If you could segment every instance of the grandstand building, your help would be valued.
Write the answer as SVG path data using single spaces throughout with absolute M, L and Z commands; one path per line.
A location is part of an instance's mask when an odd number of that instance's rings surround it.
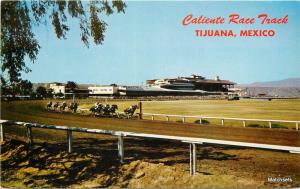
M 147 80 L 146 82 L 149 86 L 168 89 L 179 90 L 200 90 L 210 92 L 228 92 L 228 89 L 234 87 L 235 83 L 231 81 L 227 80 L 220 80 L 219 75 L 218 77 L 217 75 L 215 79 L 206 79 L 205 77 L 197 75 L 193 75 L 190 77 L 182 77 L 166 79 L 159 79 Z
M 235 93 L 234 87 L 235 83 L 231 81 L 227 80 L 221 80 L 218 76 L 214 79 L 206 79 L 205 77 L 197 75 L 193 75 L 189 77 L 183 77 L 160 79 L 154 79 L 146 81 L 147 85 L 143 86 L 131 86 L 127 85 L 119 86 L 115 84 L 109 85 L 97 85 L 81 86 L 77 88 L 70 92 L 70 88 L 66 88 L 66 84 L 58 83 L 54 83 L 50 84 L 50 88 L 52 88 L 54 94 L 61 93 L 65 95 L 69 94 L 73 95 L 75 93 L 76 95 L 91 96 L 97 97 L 98 96 L 126 96 L 130 97 L 153 96 L 194 96 L 217 95 L 226 95 L 230 93 Z

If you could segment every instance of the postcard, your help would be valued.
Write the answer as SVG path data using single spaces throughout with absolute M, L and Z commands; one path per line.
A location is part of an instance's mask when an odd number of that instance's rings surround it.
M 1 153 L 1 188 L 8 188 L 295 188 L 300 187 L 300 20 L 300 1 L 126 1 L 120 0 L 80 1 L 26 1 L 1 1 L 1 119 L 0 123 Z

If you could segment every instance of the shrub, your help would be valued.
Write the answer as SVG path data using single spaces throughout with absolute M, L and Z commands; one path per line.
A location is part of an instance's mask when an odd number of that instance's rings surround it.
M 201 124 L 209 124 L 210 122 L 208 120 L 202 119 L 202 123 Z M 200 124 L 200 121 L 201 120 L 197 120 L 193 123 Z
M 248 124 L 247 127 L 254 127 L 255 128 L 264 127 L 264 125 L 256 124 Z
M 269 128 L 269 126 L 262 125 L 258 124 L 254 123 L 256 124 L 248 124 L 247 127 L 262 128 Z M 288 129 L 288 127 L 280 124 L 274 123 L 272 123 L 272 128 L 277 128 Z
M 272 123 L 272 128 L 277 128 L 288 129 L 288 127 L 287 126 L 275 123 Z

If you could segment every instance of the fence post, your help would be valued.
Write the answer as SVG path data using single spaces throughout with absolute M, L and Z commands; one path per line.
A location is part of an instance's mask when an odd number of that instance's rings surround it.
M 27 132 L 28 142 L 29 146 L 32 146 L 33 144 L 33 139 L 32 128 L 29 126 L 27 126 Z
M 71 130 L 67 130 L 67 137 L 68 149 L 68 153 L 72 153 L 72 131 Z
M 167 121 L 169 122 L 169 116 L 166 116 Z
M 3 142 L 5 137 L 4 131 L 3 124 L 0 124 L 0 132 L 1 138 L 1 142 Z
M 296 122 L 296 130 L 299 130 L 299 124 L 300 123 Z
M 154 119 L 154 115 L 152 115 L 152 122 Z
M 139 119 L 143 119 L 142 113 L 143 115 L 142 106 L 142 102 L 140 100 L 139 105 L 139 112 L 140 110 L 139 115 Z
M 196 171 L 196 144 L 194 143 L 190 143 L 190 175 L 195 175 Z
M 118 137 L 118 156 L 120 160 L 120 163 L 123 163 L 124 161 L 124 148 L 123 141 L 123 137 L 124 136 L 120 135 Z
M 200 118 L 199 123 L 202 124 L 202 118 Z
M 269 128 L 272 128 L 272 123 L 273 122 L 269 121 Z
M 221 125 L 224 126 L 224 119 L 221 119 Z
M 246 122 L 247 121 L 243 120 L 243 127 L 246 127 Z
M 185 123 L 185 117 L 182 117 L 182 122 Z

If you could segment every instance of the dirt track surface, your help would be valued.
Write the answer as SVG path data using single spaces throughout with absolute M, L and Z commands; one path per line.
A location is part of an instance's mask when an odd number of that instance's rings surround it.
M 32 122 L 44 124 L 51 124 L 78 127 L 103 129 L 110 130 L 157 134 L 179 136 L 194 137 L 214 139 L 231 140 L 235 141 L 248 142 L 279 145 L 296 146 L 300 147 L 300 132 L 295 130 L 277 129 L 255 128 L 242 128 L 223 126 L 215 126 L 211 125 L 207 126 L 194 124 L 187 124 L 172 122 L 153 121 L 143 120 L 132 120 L 103 118 L 96 118 L 87 116 L 75 115 L 68 113 L 61 113 L 43 110 L 44 105 L 42 102 L 36 101 L 23 101 L 25 102 L 2 103 L 2 115 L 1 119 Z
M 168 188 L 272 188 L 279 187 L 281 188 L 300 187 L 300 165 L 295 162 L 299 162 L 299 155 L 284 152 L 263 150 L 225 146 L 209 146 L 201 145 L 201 148 L 197 148 L 197 172 L 195 176 L 189 176 L 189 163 L 188 144 L 169 141 L 151 140 L 132 138 L 125 137 L 126 150 L 125 163 L 121 165 L 116 157 L 117 152 L 116 147 L 116 138 L 107 136 L 101 136 L 101 138 L 87 138 L 75 139 L 73 146 L 75 151 L 69 155 L 66 151 L 67 146 L 65 142 L 59 143 L 35 143 L 33 147 L 28 147 L 27 143 L 8 139 L 4 142 L 0 144 L 2 149 L 1 154 L 1 173 L 2 179 L 1 186 L 6 188 L 31 188 L 35 187 L 50 188 Z M 272 183 L 267 181 L 269 177 L 291 178 L 294 181 L 285 183 L 276 182 Z
M 3 127 L 7 133 L 5 142 L 0 143 L 1 151 L 1 187 L 33 188 L 31 187 L 93 188 L 114 187 L 121 188 L 273 188 L 278 187 L 282 188 L 299 187 L 300 169 L 299 154 L 293 154 L 288 152 L 218 145 L 197 145 L 197 172 L 195 176 L 189 176 L 189 144 L 175 141 L 156 140 L 133 137 L 124 137 L 124 143 L 126 148 L 125 153 L 124 164 L 120 164 L 117 155 L 117 138 L 112 136 L 74 133 L 73 152 L 67 154 L 66 133 L 40 129 L 34 130 L 34 145 L 30 146 L 24 141 L 28 138 L 17 137 L 22 134 L 21 129 Z M 237 128 L 176 123 L 154 122 L 143 120 L 127 120 L 96 118 L 79 115 L 46 111 L 43 102 L 37 101 L 21 101 L 10 103 L 3 103 L 1 107 L 3 119 L 71 126 L 93 128 L 173 135 L 223 139 L 242 141 L 268 143 L 295 146 L 299 146 L 299 132 L 294 130 L 251 128 Z M 293 182 L 269 182 L 267 178 L 290 178 Z M 46 140 L 38 140 L 39 137 Z

